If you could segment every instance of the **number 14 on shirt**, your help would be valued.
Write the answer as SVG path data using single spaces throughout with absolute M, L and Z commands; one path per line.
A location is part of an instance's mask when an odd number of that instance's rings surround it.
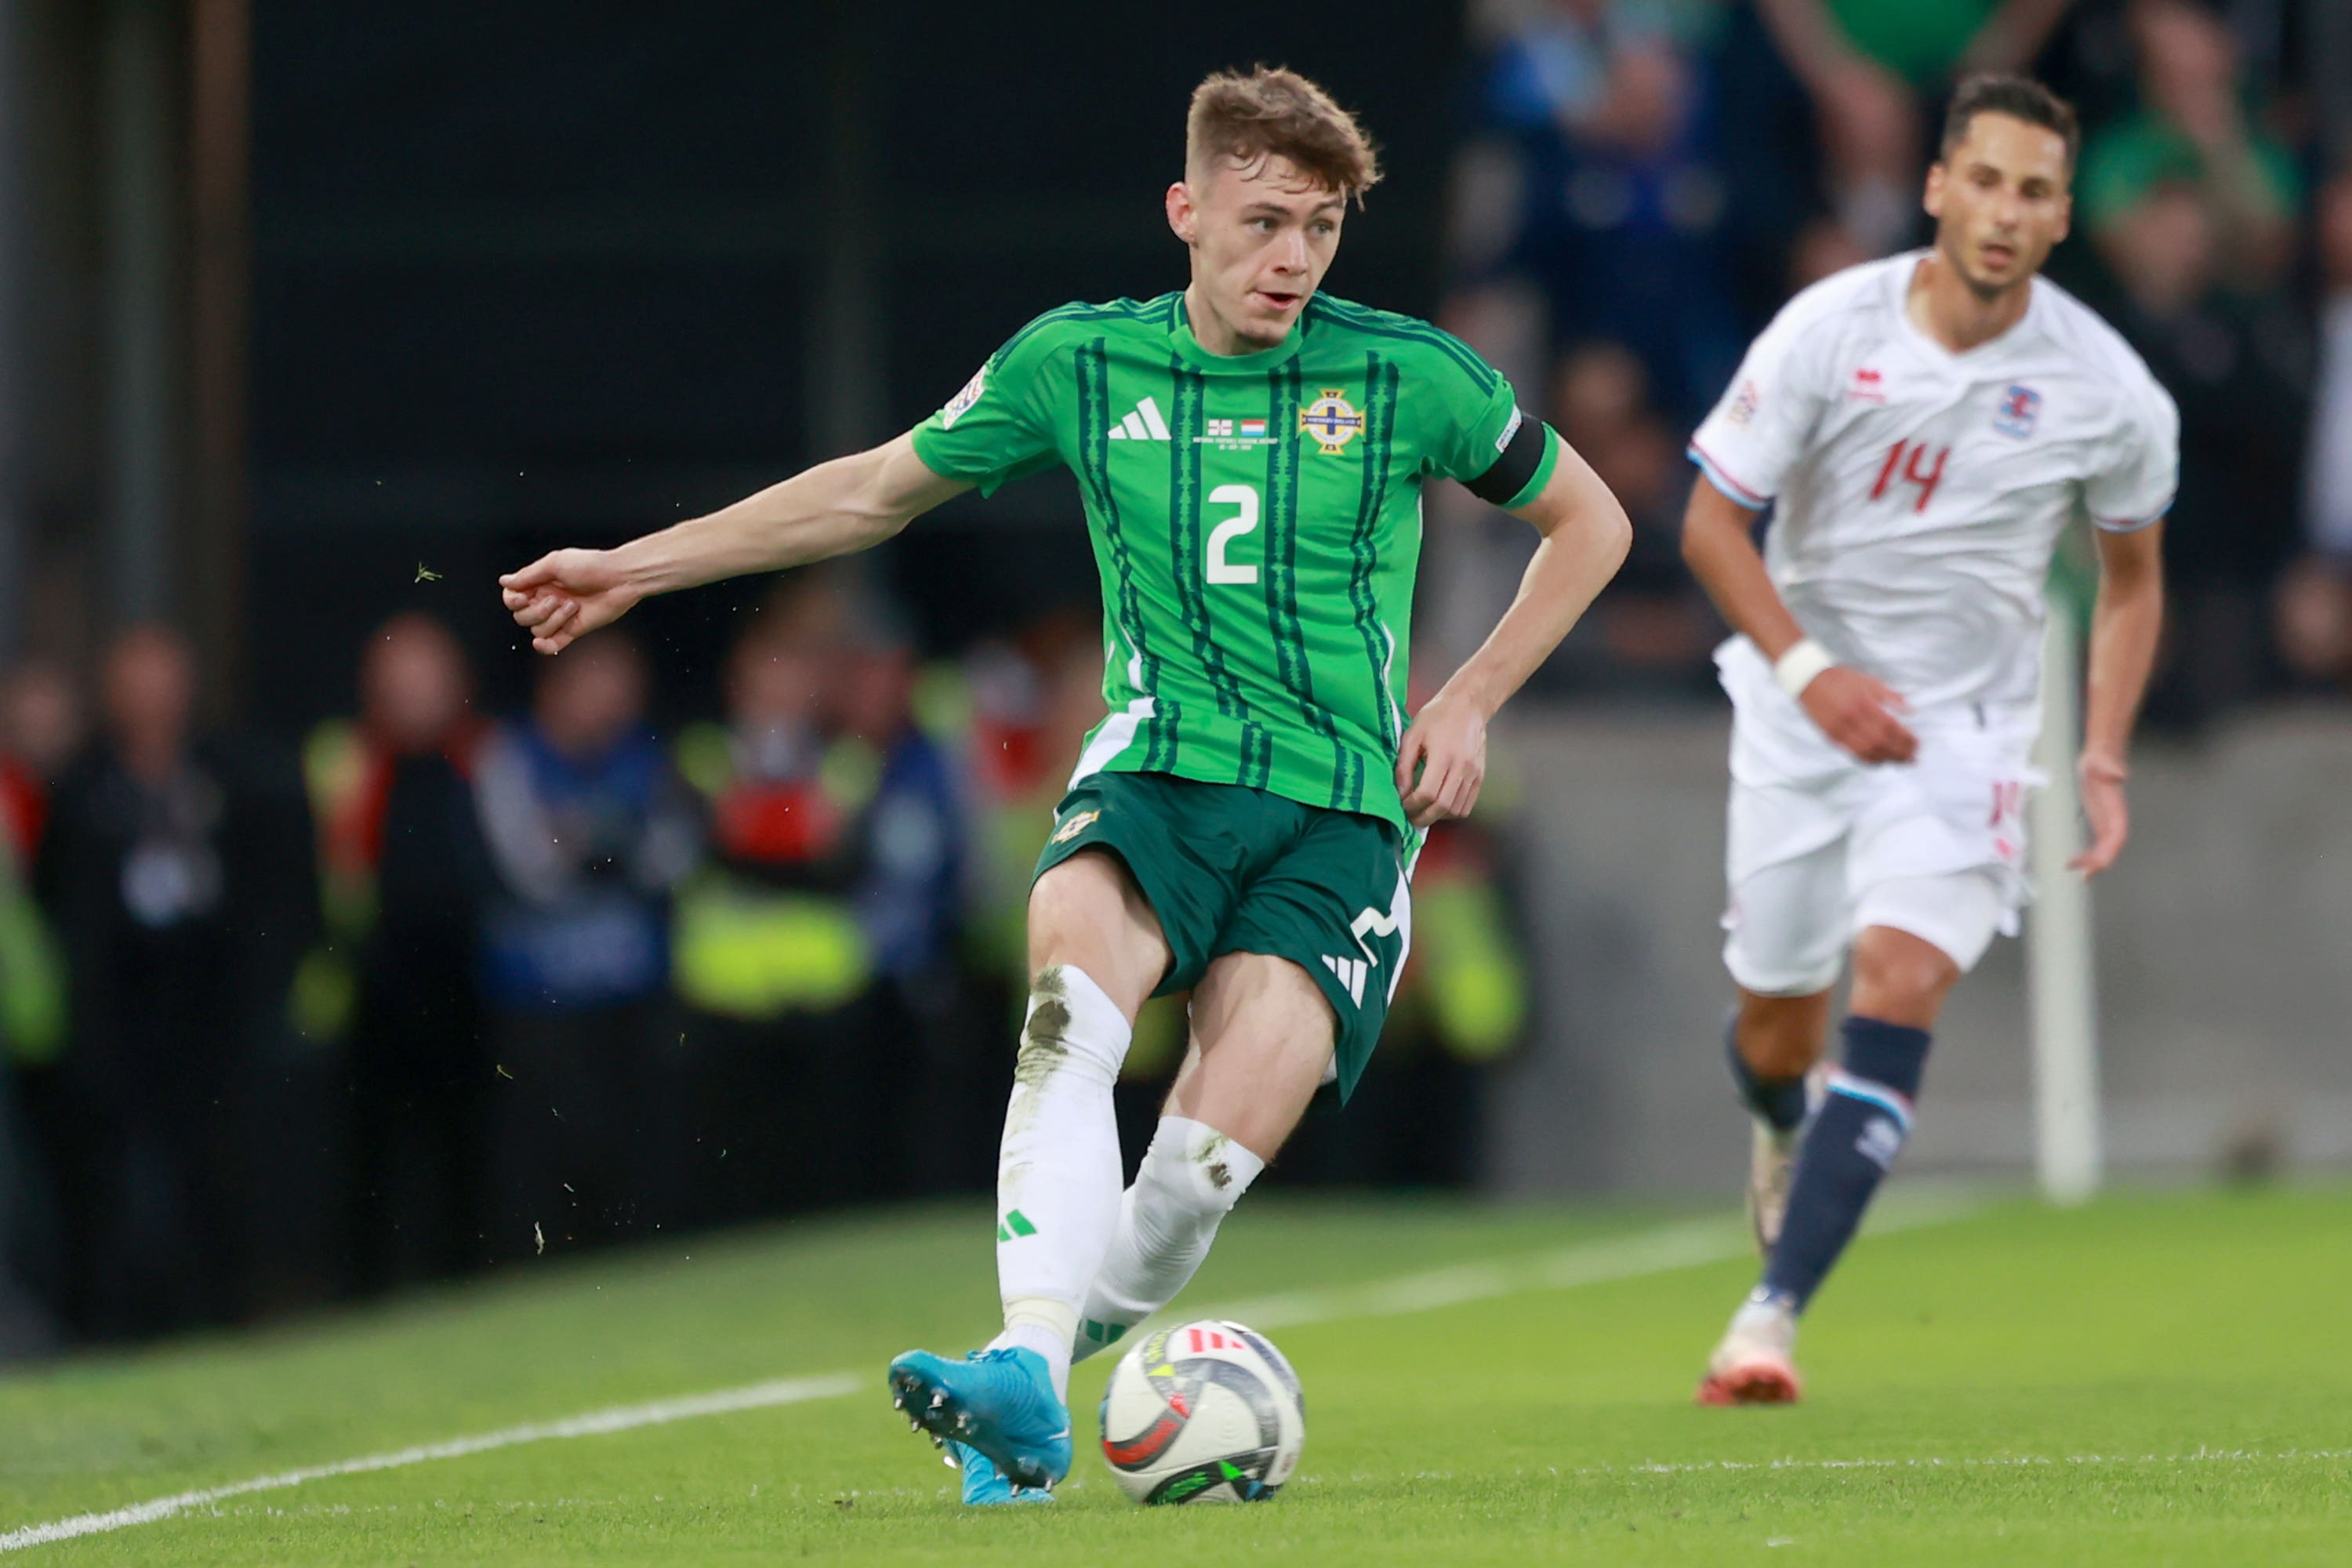
M 1930 451 L 1926 443 L 1906 440 L 1895 441 L 1889 448 L 1868 496 L 1874 502 L 1882 499 L 1897 477 L 1918 489 L 1914 512 L 1925 513 L 1942 477 L 1950 447 L 1936 448 L 1930 464 L 1922 469 Z

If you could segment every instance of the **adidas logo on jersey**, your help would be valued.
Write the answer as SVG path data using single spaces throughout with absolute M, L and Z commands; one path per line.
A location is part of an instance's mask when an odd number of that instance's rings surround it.
M 1370 966 L 1364 959 L 1326 955 L 1323 960 L 1327 966 L 1346 986 L 1354 1004 L 1360 1006 Z
M 1148 395 L 1117 425 L 1108 432 L 1110 440 L 1145 440 L 1166 441 L 1172 439 L 1171 433 L 1154 398 Z

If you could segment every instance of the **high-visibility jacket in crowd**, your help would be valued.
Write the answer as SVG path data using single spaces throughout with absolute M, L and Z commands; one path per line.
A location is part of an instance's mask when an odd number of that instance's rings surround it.
M 31 889 L 29 869 L 45 816 L 46 795 L 30 774 L 0 758 L 0 1051 L 20 1062 L 47 1061 L 62 1047 L 67 1016 L 65 978 L 58 948 Z
M 812 733 L 740 735 L 720 725 L 690 727 L 677 746 L 677 768 L 702 805 L 707 823 L 709 858 L 677 889 L 673 923 L 673 977 L 677 996 L 698 1010 L 725 1017 L 761 1021 L 795 1011 L 822 1012 L 842 1005 L 862 993 L 874 973 L 872 954 L 851 900 L 862 866 L 859 824 L 879 784 L 882 759 L 856 739 L 825 744 Z

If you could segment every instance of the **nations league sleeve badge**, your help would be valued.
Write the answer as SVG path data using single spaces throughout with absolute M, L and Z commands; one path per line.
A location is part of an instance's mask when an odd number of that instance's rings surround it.
M 940 417 L 941 429 L 950 429 L 961 416 L 973 406 L 983 394 L 987 368 L 984 364 L 941 410 Z

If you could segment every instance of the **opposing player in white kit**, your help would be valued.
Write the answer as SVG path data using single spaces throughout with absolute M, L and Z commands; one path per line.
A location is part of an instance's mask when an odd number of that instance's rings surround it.
M 1758 1121 L 1750 1201 L 1767 1265 L 1712 1358 L 1698 1396 L 1707 1404 L 1790 1402 L 1801 1391 L 1792 1356 L 1798 1317 L 1845 1246 L 1908 1131 L 1930 1032 L 1950 987 L 2015 921 L 2024 894 L 2022 809 L 2036 731 L 2043 587 L 2058 536 L 2081 510 L 2095 522 L 2103 573 L 2091 640 L 2081 788 L 2094 842 L 2074 863 L 2086 876 L 2110 865 L 2126 841 L 2125 754 L 2162 620 L 2160 524 L 2176 488 L 2178 417 L 2172 401 L 2112 328 L 2036 272 L 2067 230 L 2077 131 L 2072 109 L 2038 84 L 2018 78 L 1974 78 L 1956 91 L 1924 201 L 1937 227 L 1933 248 L 1843 271 L 1798 295 L 1761 335 L 1690 447 L 1701 473 L 1686 514 L 1684 555 L 1735 631 L 1717 658 L 1733 707 L 1725 962 L 1740 992 L 1729 1049 L 1735 1080 Z M 1850 947 L 1855 970 L 1841 1066 L 1809 1109 L 1807 1080 L 1823 1054 L 1832 990 Z M 1773 512 L 1763 552 L 1752 542 L 1756 512 Z

